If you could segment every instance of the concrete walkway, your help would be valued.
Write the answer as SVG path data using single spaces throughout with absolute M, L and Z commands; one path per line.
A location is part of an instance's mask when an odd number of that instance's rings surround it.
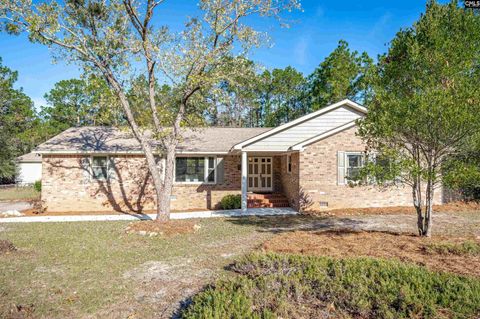
M 0 213 L 2 212 L 15 210 L 20 211 L 32 208 L 33 206 L 30 202 L 22 201 L 4 201 L 0 202 Z
M 140 220 L 153 220 L 157 216 L 154 214 L 145 214 L 139 215 L 117 214 L 115 215 L 77 215 L 55 216 L 32 216 L 16 217 L 0 218 L 0 223 L 43 222 L 67 222 L 90 221 L 117 221 Z M 243 213 L 241 209 L 235 210 L 200 211 L 197 212 L 171 213 L 170 218 L 175 219 L 204 218 L 223 217 L 259 216 L 284 215 L 294 215 L 298 213 L 291 208 L 252 208 Z

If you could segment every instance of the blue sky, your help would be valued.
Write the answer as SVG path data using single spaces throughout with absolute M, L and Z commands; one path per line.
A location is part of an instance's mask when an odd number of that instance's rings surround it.
M 296 12 L 288 17 L 295 22 L 287 29 L 281 28 L 270 20 L 255 20 L 254 24 L 261 30 L 268 31 L 273 41 L 273 47 L 266 47 L 257 50 L 249 57 L 268 68 L 282 68 L 290 65 L 307 75 L 334 49 L 340 39 L 346 40 L 354 50 L 365 51 L 373 57 L 386 51 L 388 43 L 400 28 L 410 26 L 425 9 L 425 0 L 402 0 L 396 1 L 374 0 L 342 0 L 326 0 L 322 1 L 302 0 L 303 12 Z M 15 37 L 0 33 L 0 56 L 3 60 L 3 64 L 20 73 L 17 87 L 22 87 L 25 93 L 31 97 L 37 107 L 44 103 L 43 95 L 50 90 L 57 81 L 76 77 L 80 74 L 76 66 L 62 63 L 53 64 L 49 50 L 44 46 L 30 43 L 25 36 Z M 194 15 L 197 10 L 196 1 L 187 1 L 167 0 L 165 4 L 159 7 L 159 19 L 165 24 L 171 25 L 174 29 L 179 28 L 189 15 Z

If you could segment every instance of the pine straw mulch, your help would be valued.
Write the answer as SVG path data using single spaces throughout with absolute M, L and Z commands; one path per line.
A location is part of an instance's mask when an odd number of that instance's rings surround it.
M 330 210 L 309 210 L 302 212 L 304 214 L 318 216 L 348 216 L 371 215 L 387 215 L 410 214 L 416 214 L 415 210 L 413 206 L 394 206 L 392 207 L 357 208 L 334 209 Z M 441 205 L 434 205 L 432 210 L 436 213 L 448 213 L 471 212 L 476 212 L 480 211 L 480 202 L 473 201 L 469 202 L 459 201 L 457 202 L 453 202 Z
M 193 221 L 183 220 L 172 220 L 165 222 L 159 222 L 154 220 L 152 221 L 143 221 L 133 222 L 129 224 L 125 230 L 128 233 L 135 233 L 140 235 L 152 237 L 154 236 L 171 237 L 182 234 L 194 233 L 200 229 L 200 225 Z
M 265 242 L 261 248 L 267 251 L 283 253 L 289 253 L 309 255 L 323 255 L 337 258 L 354 257 L 368 257 L 394 259 L 424 266 L 432 270 L 450 272 L 465 275 L 480 277 L 480 256 L 470 255 L 441 254 L 428 249 L 429 245 L 436 243 L 463 243 L 467 238 L 448 238 L 444 237 L 424 238 L 405 233 L 400 234 L 387 232 L 369 231 L 335 230 L 317 232 L 297 231 L 280 234 Z M 480 244 L 480 240 L 468 238 L 469 241 L 474 241 Z
M 16 251 L 18 249 L 8 240 L 0 240 L 0 255 L 7 254 L 11 253 Z

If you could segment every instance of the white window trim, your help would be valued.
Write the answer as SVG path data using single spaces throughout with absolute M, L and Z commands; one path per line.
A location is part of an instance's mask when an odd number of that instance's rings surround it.
M 174 165 L 174 184 L 181 185 L 200 185 L 204 184 L 209 185 L 213 185 L 217 183 L 217 156 L 215 155 L 210 155 L 200 156 L 196 155 L 178 154 L 181 156 L 175 156 Z M 188 157 L 197 158 L 204 158 L 204 163 L 207 165 L 204 165 L 204 181 L 202 182 L 186 182 L 176 181 L 176 161 L 177 157 L 180 158 Z M 214 180 L 215 181 L 211 182 L 206 181 L 208 176 L 208 158 L 212 157 L 215 158 L 214 159 Z
M 285 155 L 287 156 L 287 160 L 286 162 L 287 166 L 286 170 L 287 168 L 287 173 L 290 174 L 292 173 L 292 161 L 291 157 L 292 155 L 290 154 Z
M 347 173 L 349 167 L 348 164 L 348 155 L 358 155 L 362 156 L 362 165 L 359 167 L 361 168 L 365 166 L 365 153 L 360 151 L 345 151 L 344 154 L 344 177 L 346 184 L 355 182 L 348 178 Z
M 109 156 L 105 154 L 94 154 L 96 155 L 91 155 L 90 158 L 89 173 L 90 171 L 91 180 L 98 181 L 109 181 L 110 179 L 110 169 L 109 164 L 110 160 L 110 156 Z M 106 161 L 107 177 L 104 179 L 95 178 L 93 171 L 94 164 L 93 166 L 94 161 L 92 160 L 96 157 L 106 157 Z

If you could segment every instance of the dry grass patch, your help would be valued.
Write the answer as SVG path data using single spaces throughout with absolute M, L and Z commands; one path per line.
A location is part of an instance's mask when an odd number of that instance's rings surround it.
M 11 253 L 16 251 L 17 250 L 15 246 L 8 240 L 0 240 L 0 255 L 5 254 Z
M 440 237 L 432 238 L 421 238 L 412 234 L 400 234 L 384 232 L 340 230 L 318 232 L 298 231 L 282 234 L 274 237 L 263 244 L 262 248 L 267 251 L 311 255 L 323 255 L 338 258 L 366 256 L 380 258 L 395 259 L 424 266 L 432 270 L 449 272 L 480 277 L 480 256 L 473 254 L 446 254 L 435 249 L 431 249 L 432 245 L 464 245 L 466 238 L 449 238 L 447 243 L 445 238 Z M 479 240 L 467 240 L 471 243 L 480 244 Z
M 125 229 L 129 223 L 124 221 L 112 222 L 32 223 L 13 223 L 0 233 L 0 240 L 8 240 L 13 243 L 20 253 L 0 254 L 0 318 L 10 318 L 18 313 L 25 314 L 27 305 L 34 305 L 32 318 L 170 318 L 182 302 L 225 271 L 224 267 L 232 262 L 233 258 L 255 248 L 273 234 L 266 232 L 258 232 L 256 226 L 235 224 L 220 218 L 188 220 L 201 226 L 200 231 L 174 236 L 168 238 L 160 236 L 153 237 L 125 234 Z M 155 224 L 149 221 L 138 224 Z M 178 225 L 184 221 L 172 221 Z
M 327 216 L 348 216 L 371 215 L 387 215 L 410 214 L 416 214 L 415 210 L 413 206 L 396 206 L 392 207 L 382 207 L 360 208 L 350 208 L 326 210 L 308 210 L 304 213 L 308 215 Z M 442 205 L 434 205 L 433 209 L 435 213 L 451 213 L 476 212 L 480 211 L 480 202 L 466 202 L 460 201 L 458 202 L 453 202 Z
M 127 233 L 136 233 L 142 235 L 156 236 L 158 235 L 164 237 L 171 237 L 182 234 L 194 233 L 202 227 L 199 224 L 192 221 L 184 220 L 171 220 L 167 222 L 149 221 L 142 221 L 130 223 L 127 227 L 126 230 Z

